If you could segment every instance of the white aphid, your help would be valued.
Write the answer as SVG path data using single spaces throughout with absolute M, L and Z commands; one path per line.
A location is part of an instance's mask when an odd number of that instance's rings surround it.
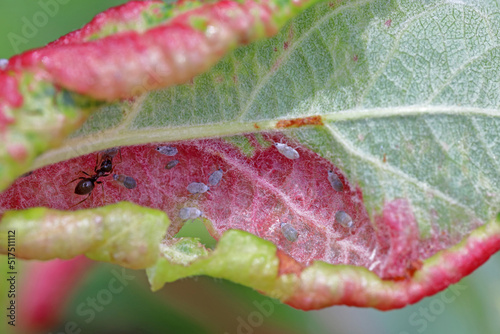
M 330 183 L 333 189 L 338 192 L 342 192 L 344 189 L 343 183 L 342 182 L 339 178 L 332 170 L 328 171 L 328 180 Z
M 275 146 L 281 154 L 290 159 L 297 159 L 299 158 L 299 154 L 296 150 L 289 146 L 285 144 L 279 143 L 274 143 Z
M 335 221 L 344 227 L 349 228 L 353 227 L 353 223 L 352 219 L 346 212 L 342 211 L 339 211 L 335 213 Z
M 175 156 L 178 152 L 177 148 L 176 147 L 168 146 L 159 146 L 155 149 L 160 153 L 169 156 Z
M 0 70 L 4 70 L 7 66 L 9 62 L 9 60 L 7 59 L 0 59 Z
M 193 182 L 187 186 L 187 190 L 192 194 L 200 193 L 204 193 L 211 189 L 206 185 L 203 183 L 197 182 Z
M 208 182 L 211 186 L 215 186 L 216 185 L 221 181 L 223 174 L 223 173 L 222 169 L 218 169 L 218 170 L 212 173 L 209 177 Z
M 179 216 L 182 220 L 195 219 L 201 216 L 202 212 L 198 209 L 193 207 L 186 207 L 179 210 Z
M 281 230 L 286 239 L 292 242 L 296 241 L 298 238 L 298 233 L 297 231 L 291 224 L 287 223 L 281 223 Z

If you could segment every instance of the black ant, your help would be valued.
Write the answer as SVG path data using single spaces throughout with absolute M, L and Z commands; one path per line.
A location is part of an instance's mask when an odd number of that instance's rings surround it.
M 101 187 L 103 182 L 97 180 L 102 177 L 106 177 L 111 175 L 113 171 L 113 167 L 112 160 L 117 153 L 120 152 L 120 160 L 121 158 L 121 150 L 116 148 L 112 148 L 104 151 L 97 155 L 96 162 L 94 169 L 94 175 L 91 175 L 83 171 L 79 171 L 88 177 L 81 176 L 69 182 L 68 184 L 73 182 L 77 180 L 80 180 L 76 186 L 74 193 L 78 195 L 87 195 L 87 197 L 81 201 L 70 207 L 72 208 L 83 202 L 89 198 L 96 184 L 101 184 Z M 102 157 L 99 159 L 100 155 Z M 99 160 L 101 161 L 99 165 Z

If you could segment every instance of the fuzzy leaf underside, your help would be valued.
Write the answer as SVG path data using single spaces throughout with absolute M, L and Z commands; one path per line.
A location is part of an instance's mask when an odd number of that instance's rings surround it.
M 500 210 L 498 191 L 500 184 L 500 148 L 497 132 L 499 125 L 499 74 L 498 33 L 500 25 L 497 1 L 465 2 L 429 1 L 423 4 L 400 1 L 352 1 L 314 6 L 287 25 L 275 38 L 255 43 L 230 53 L 209 71 L 187 84 L 145 94 L 134 101 L 104 106 L 59 148 L 49 150 L 34 163 L 38 167 L 111 147 L 212 137 L 278 129 L 283 134 L 316 153 L 339 168 L 353 187 L 359 187 L 363 204 L 374 228 L 385 232 L 392 248 L 403 247 L 421 238 L 448 248 L 451 241 L 466 237 L 462 243 L 450 250 L 441 252 L 411 268 L 412 274 L 402 280 L 382 280 L 365 269 L 317 262 L 306 268 L 268 242 L 242 232 L 226 230 L 212 254 L 191 239 L 167 240 L 160 247 L 163 255 L 148 272 L 153 288 L 181 277 L 200 274 L 226 278 L 251 286 L 299 308 L 313 309 L 335 304 L 342 304 L 390 309 L 404 306 L 443 289 L 478 267 L 499 247 L 497 214 Z M 239 252 L 231 245 L 249 246 L 248 252 Z M 410 256 L 420 256 L 418 248 L 414 253 L 398 253 Z M 21 212 L 16 223 L 25 220 Z M 238 136 L 227 139 L 237 143 Z

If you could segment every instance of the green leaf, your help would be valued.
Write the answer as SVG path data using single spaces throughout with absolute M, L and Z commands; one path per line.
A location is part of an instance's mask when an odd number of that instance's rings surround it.
M 74 212 L 57 211 L 45 208 L 37 208 L 21 211 L 10 211 L 5 214 L 0 225 L 0 252 L 7 253 L 10 243 L 11 235 L 10 231 L 14 231 L 15 253 L 17 257 L 29 259 L 47 260 L 57 258 L 68 259 L 83 254 L 90 258 L 95 260 L 115 263 L 131 269 L 144 269 L 156 263 L 160 251 L 159 245 L 170 222 L 165 214 L 159 211 L 141 207 L 130 203 L 122 202 L 117 204 L 99 208 Z
M 183 277 L 198 275 L 207 275 L 215 277 L 226 278 L 245 285 L 250 285 L 255 288 L 264 291 L 272 291 L 275 284 L 274 280 L 278 271 L 279 260 L 276 256 L 276 246 L 251 234 L 240 231 L 230 230 L 220 239 L 215 250 L 208 256 L 207 252 L 202 250 L 201 245 L 197 245 L 195 240 L 183 239 L 178 240 L 172 245 L 163 245 L 162 250 L 162 256 L 155 266 L 147 270 L 153 290 L 157 290 L 163 286 L 164 282 L 171 282 Z

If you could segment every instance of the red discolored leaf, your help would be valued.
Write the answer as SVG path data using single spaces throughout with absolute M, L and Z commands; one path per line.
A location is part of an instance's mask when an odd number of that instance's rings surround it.
M 306 148 L 288 140 L 279 134 L 269 134 L 243 136 L 246 145 L 242 149 L 223 139 L 189 141 L 167 144 L 177 148 L 178 153 L 173 157 L 158 153 L 156 145 L 125 147 L 113 159 L 114 173 L 134 177 L 138 186 L 128 190 L 110 176 L 99 179 L 103 184 L 97 184 L 90 197 L 75 207 L 87 195 L 76 195 L 74 191 L 79 179 L 72 182 L 80 171 L 92 175 L 101 155 L 91 154 L 39 169 L 32 174 L 16 181 L 0 198 L 1 211 L 41 206 L 65 210 L 99 206 L 121 201 L 128 201 L 165 211 L 172 221 L 167 234 L 174 237 L 184 223 L 179 214 L 183 207 L 200 209 L 207 222 L 209 231 L 216 240 L 228 229 L 244 230 L 274 243 L 283 252 L 302 265 L 290 268 L 285 257 L 282 272 L 295 271 L 302 266 L 307 266 L 317 259 L 332 264 L 349 264 L 369 268 L 382 278 L 395 279 L 407 277 L 414 269 L 412 265 L 459 241 L 447 235 L 442 237 L 435 235 L 422 239 L 410 208 L 404 199 L 387 203 L 381 216 L 377 218 L 377 230 L 371 224 L 364 206 L 361 190 L 347 181 L 342 172 L 328 161 Z M 211 174 L 219 169 L 223 171 L 222 179 L 207 192 L 192 194 L 187 187 L 194 182 L 207 184 Z M 280 153 L 273 143 L 282 143 L 295 148 L 301 157 L 292 160 Z M 289 223 L 298 233 L 297 241 L 290 241 L 284 235 L 280 226 L 282 222 Z M 345 211 L 354 221 L 350 229 L 336 222 L 335 215 L 339 211 Z M 333 169 L 344 185 L 342 193 L 333 189 L 327 175 Z M 174 159 L 180 162 L 169 170 L 167 164 Z M 79 174 L 85 179 L 89 175 Z
M 292 296 L 284 302 L 295 307 L 308 310 L 338 304 L 365 307 L 372 307 L 383 310 L 387 310 L 404 307 L 443 290 L 450 285 L 456 283 L 476 269 L 489 259 L 489 257 L 500 249 L 500 219 L 497 219 L 477 229 L 468 237 L 453 247 L 442 251 L 425 261 L 423 265 L 417 264 L 420 268 L 412 278 L 389 280 L 381 280 L 372 273 L 352 267 L 329 267 L 321 263 L 316 263 L 302 272 L 300 283 Z

